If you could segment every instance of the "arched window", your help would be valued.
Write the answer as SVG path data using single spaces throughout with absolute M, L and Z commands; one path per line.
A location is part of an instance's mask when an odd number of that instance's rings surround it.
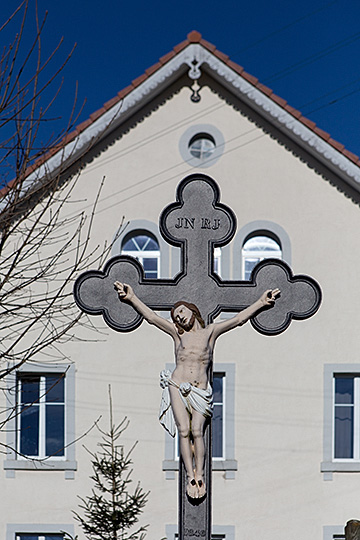
M 273 236 L 267 235 L 263 232 L 258 234 L 252 235 L 245 240 L 242 249 L 242 275 L 244 280 L 250 280 L 252 271 L 256 264 L 264 259 L 271 258 L 282 259 L 282 251 L 280 241 Z
M 155 279 L 159 277 L 160 261 L 160 252 L 159 245 L 155 237 L 146 231 L 133 231 L 124 237 L 122 244 L 121 254 L 129 255 L 137 259 L 143 266 L 146 278 L 150 278 Z

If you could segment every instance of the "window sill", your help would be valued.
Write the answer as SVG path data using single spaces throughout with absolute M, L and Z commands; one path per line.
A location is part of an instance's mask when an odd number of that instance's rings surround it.
M 321 462 L 321 472 L 360 472 L 360 461 L 332 461 L 328 462 Z
M 29 460 L 23 459 L 20 460 L 10 459 L 4 461 L 4 468 L 6 471 L 6 475 L 8 478 L 15 477 L 15 470 L 23 470 L 30 471 L 28 470 L 45 471 L 65 471 L 65 479 L 74 479 L 75 476 L 73 472 L 77 470 L 77 461 L 55 460 L 50 458 L 50 459 L 42 461 L 38 461 L 30 459 Z

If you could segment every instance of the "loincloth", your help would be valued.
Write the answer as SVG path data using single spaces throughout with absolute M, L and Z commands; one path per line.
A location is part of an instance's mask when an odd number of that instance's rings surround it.
M 169 370 L 165 370 L 160 373 L 160 385 L 163 389 L 163 390 L 159 413 L 159 421 L 172 437 L 174 437 L 176 433 L 176 424 L 171 405 L 169 385 L 176 387 L 187 411 L 191 415 L 194 410 L 200 413 L 206 418 L 211 418 L 213 409 L 213 391 L 209 382 L 206 389 L 201 389 L 194 386 L 189 383 L 184 383 L 178 384 L 171 379 L 171 373 Z

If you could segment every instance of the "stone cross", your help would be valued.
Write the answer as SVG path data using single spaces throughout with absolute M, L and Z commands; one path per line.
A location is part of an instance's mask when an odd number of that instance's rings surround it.
M 74 291 L 75 299 L 81 310 L 92 315 L 102 315 L 106 323 L 115 330 L 122 332 L 132 331 L 142 323 L 143 318 L 129 305 L 120 301 L 114 290 L 114 282 L 119 281 L 131 284 L 136 295 L 153 310 L 169 311 L 176 301 L 183 300 L 197 305 L 205 321 L 209 324 L 222 312 L 237 312 L 252 304 L 267 289 L 279 288 L 282 294 L 272 309 L 263 311 L 250 321 L 257 332 L 267 335 L 277 335 L 287 329 L 293 319 L 307 319 L 318 310 L 321 300 L 321 290 L 316 281 L 305 275 L 294 275 L 288 265 L 281 260 L 269 259 L 262 261 L 254 268 L 250 281 L 223 281 L 214 271 L 213 254 L 215 248 L 227 245 L 236 233 L 236 217 L 230 208 L 221 203 L 219 187 L 214 180 L 203 174 L 193 174 L 181 181 L 177 189 L 176 201 L 165 208 L 160 217 L 159 223 L 161 234 L 168 243 L 181 249 L 181 271 L 172 279 L 146 279 L 141 264 L 131 256 L 120 255 L 109 260 L 102 271 L 92 270 L 83 273 L 76 281 Z M 187 498 L 184 466 L 180 462 L 179 485 L 179 540 L 211 539 L 211 444 L 210 427 L 206 435 L 207 449 L 205 468 L 206 498 L 197 502 Z

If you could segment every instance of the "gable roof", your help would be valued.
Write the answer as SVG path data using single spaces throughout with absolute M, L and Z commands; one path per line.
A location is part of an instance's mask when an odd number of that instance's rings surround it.
M 183 74 L 188 72 L 190 79 L 197 79 L 203 71 L 209 74 L 229 90 L 296 143 L 360 193 L 360 159 L 310 120 L 250 74 L 210 43 L 202 38 L 199 32 L 193 31 L 188 34 L 187 39 L 174 47 L 172 51 L 161 57 L 157 63 L 150 67 L 130 84 L 102 106 L 64 138 L 59 145 L 55 146 L 27 170 L 27 180 L 30 184 L 50 172 L 56 173 L 67 168 L 78 159 L 95 143 L 101 140 Z M 9 188 L 10 184 L 0 192 Z

